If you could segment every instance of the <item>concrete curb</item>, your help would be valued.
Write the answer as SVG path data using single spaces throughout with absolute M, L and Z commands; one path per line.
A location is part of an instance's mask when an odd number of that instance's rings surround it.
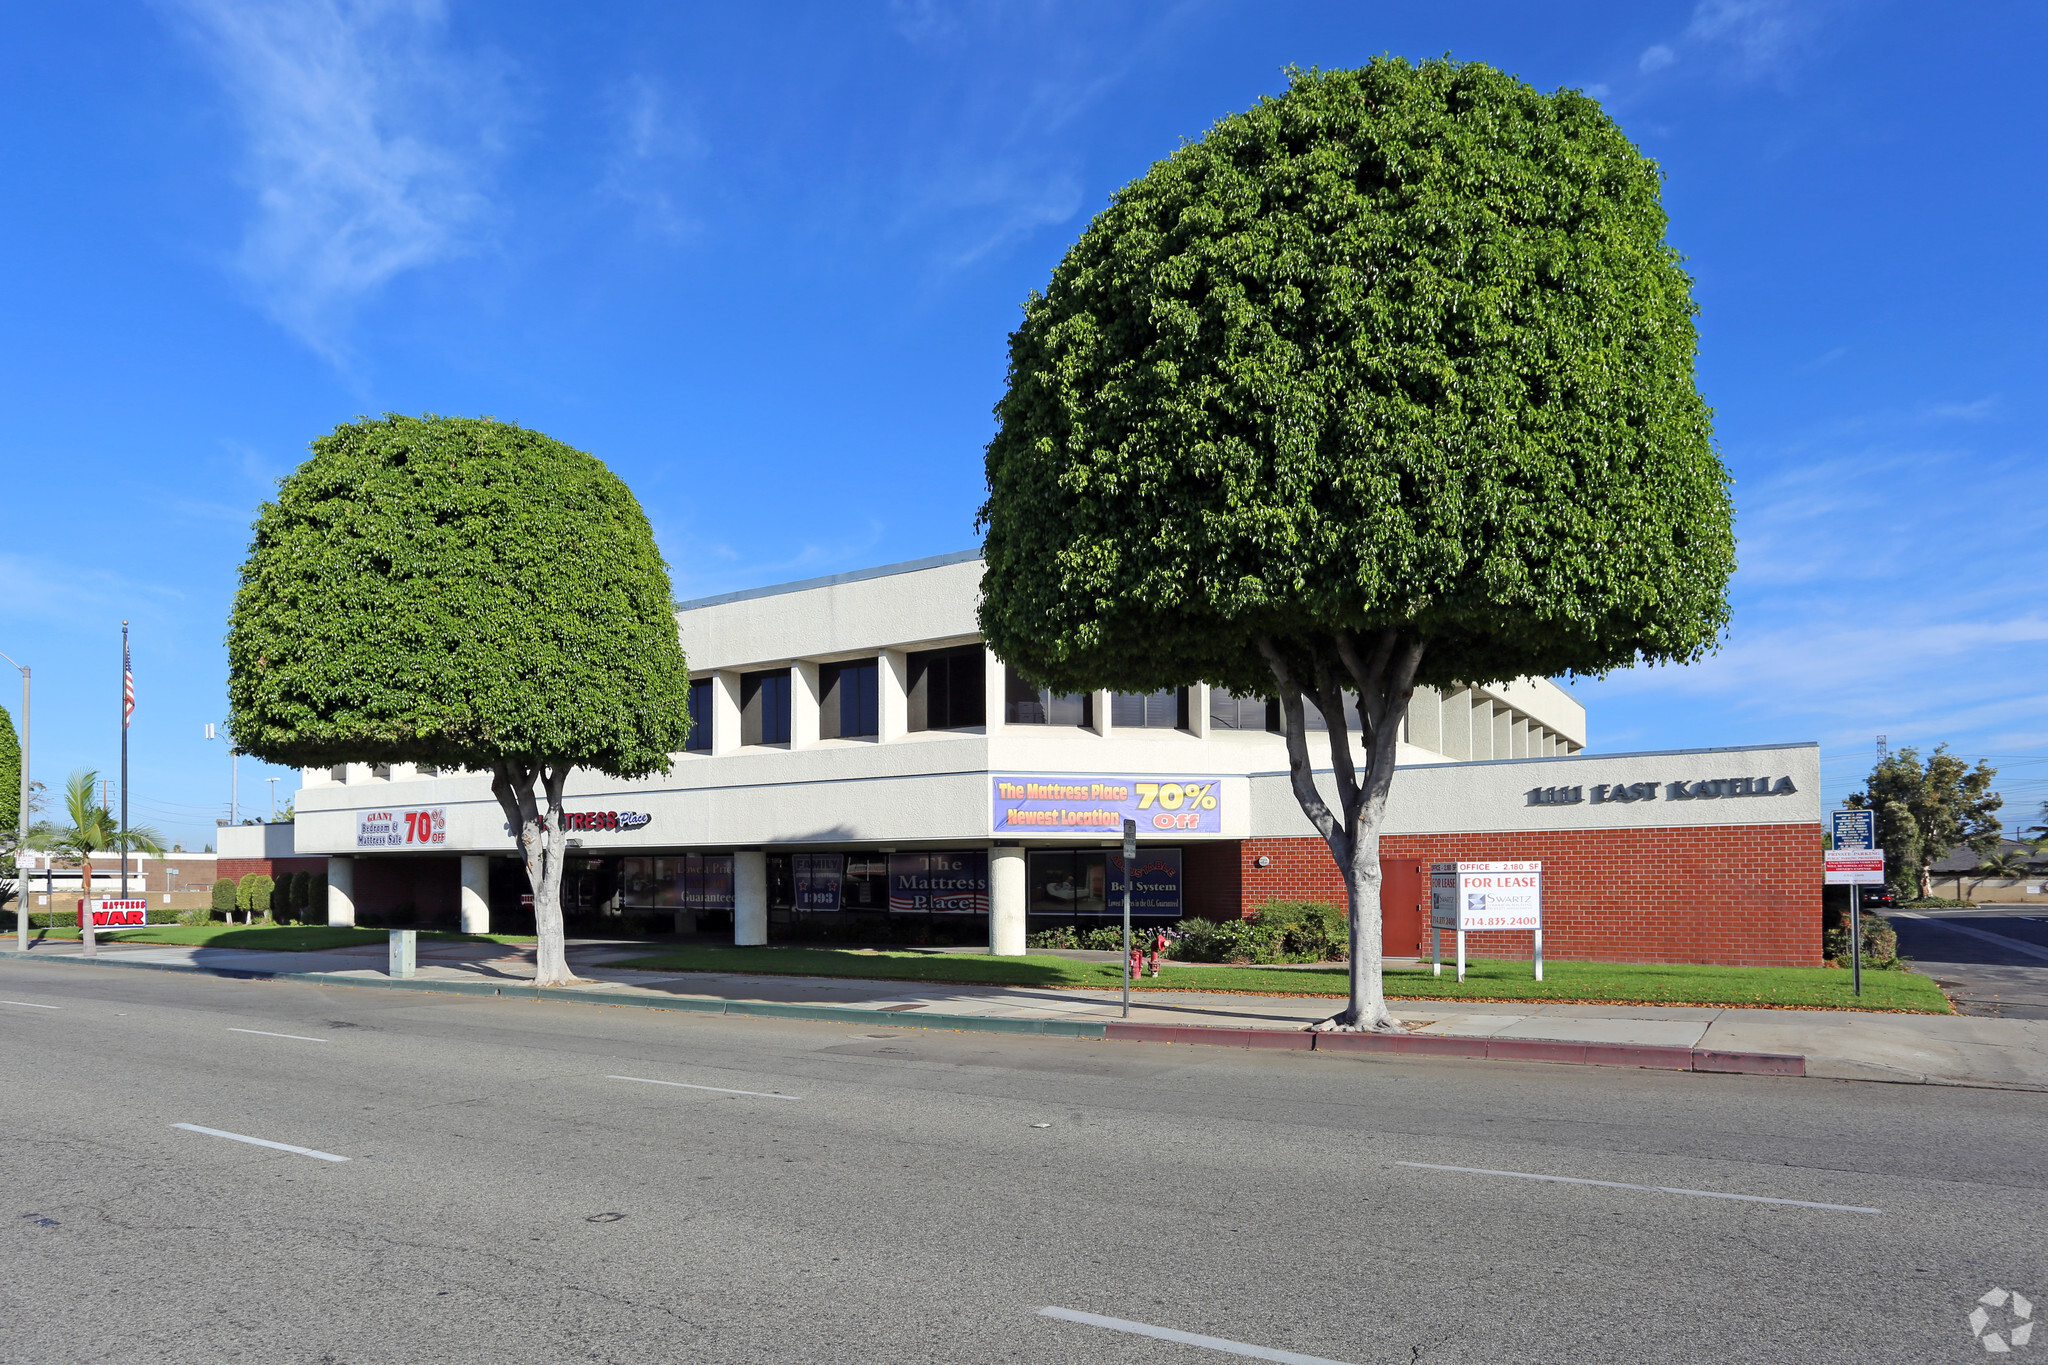
M 1107 1039 L 1416 1056 L 1442 1056 L 1727 1073 L 1805 1076 L 1806 1057 L 1795 1054 L 1733 1052 L 1675 1046 L 1584 1043 L 1528 1039 L 1464 1038 L 1409 1034 L 1373 1034 L 1210 1028 L 1194 1026 L 1109 1023 L 1104 1028 Z
M 1738 1052 L 1659 1045 L 1606 1044 L 1524 1039 L 1464 1038 L 1409 1034 L 1364 1034 L 1152 1024 L 1110 1023 L 880 1011 L 852 1006 L 788 1004 L 674 997 L 622 996 L 600 991 L 487 982 L 361 977 L 315 972 L 269 972 L 186 964 L 47 956 L 0 949 L 0 959 L 194 974 L 242 980 L 286 981 L 324 985 L 672 1010 L 696 1013 L 854 1023 L 869 1025 L 1261 1049 L 1446 1057 L 1805 1077 L 1804 1055 Z

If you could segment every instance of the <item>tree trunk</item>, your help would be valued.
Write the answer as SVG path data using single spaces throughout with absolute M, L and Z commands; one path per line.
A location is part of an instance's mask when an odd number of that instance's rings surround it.
M 566 961 L 566 935 L 560 900 L 566 844 L 566 824 L 562 812 L 562 795 L 570 765 L 501 761 L 493 767 L 493 790 L 515 836 L 533 894 L 537 946 L 535 985 L 562 986 L 578 984 Z M 535 783 L 542 783 L 543 791 L 536 792 Z
M 92 867 L 89 857 L 81 859 L 82 874 L 80 898 L 78 902 L 78 910 L 83 956 L 97 956 L 96 935 L 89 906 L 92 877 Z
M 1390 629 L 1382 634 L 1367 657 L 1348 634 L 1336 636 L 1326 647 L 1295 658 L 1267 638 L 1258 642 L 1279 687 L 1292 788 L 1306 816 L 1323 838 L 1346 882 L 1350 955 L 1350 992 L 1346 1008 L 1314 1028 L 1389 1032 L 1399 1027 L 1387 1009 L 1383 982 L 1380 831 L 1395 766 L 1396 745 L 1424 647 L 1419 640 L 1402 640 Z M 1307 750 L 1302 681 L 1296 671 L 1304 662 L 1313 676 L 1310 690 L 1326 723 L 1339 810 L 1333 813 L 1319 791 Z M 1364 746 L 1364 773 L 1358 773 L 1344 713 L 1343 679 L 1348 676 L 1358 691 L 1357 717 Z

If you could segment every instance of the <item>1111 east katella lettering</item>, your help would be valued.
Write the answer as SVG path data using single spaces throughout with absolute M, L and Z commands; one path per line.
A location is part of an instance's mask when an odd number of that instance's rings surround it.
M 1664 800 L 1692 800 L 1796 794 L 1798 790 L 1790 776 L 1775 778 L 1766 777 L 1673 781 L 1662 784 L 1662 795 Z M 1592 804 L 1659 800 L 1660 784 L 1653 782 L 1636 783 L 1557 786 L 1532 788 L 1525 794 L 1528 805 L 1559 805 L 1585 803 L 1590 789 Z

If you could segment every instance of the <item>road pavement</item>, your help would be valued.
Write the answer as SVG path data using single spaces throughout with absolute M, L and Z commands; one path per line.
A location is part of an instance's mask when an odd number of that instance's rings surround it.
M 2048 1020 L 2048 906 L 1981 906 L 1967 910 L 1892 911 L 1886 914 L 1898 934 L 1901 953 L 1914 960 L 1914 969 L 1937 980 L 1961 1014 L 1991 1018 Z
M 2025 1092 L 1310 1053 L 1268 1053 L 689 1014 L 0 961 L 0 1126 L 12 1194 L 0 1351 L 9 1362 L 1037 1362 L 1311 1361 L 1936 1361 L 1983 1356 L 1967 1315 L 1994 1288 L 2048 1304 L 2048 1177 L 2038 1157 L 2048 1096 Z M 1985 1330 L 2009 1328 L 2009 1296 Z

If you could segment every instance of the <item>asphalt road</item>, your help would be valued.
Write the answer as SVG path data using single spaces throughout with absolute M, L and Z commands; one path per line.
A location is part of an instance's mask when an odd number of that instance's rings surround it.
M 1887 915 L 1899 937 L 1900 953 L 1913 960 L 1913 970 L 1934 978 L 1951 997 L 1959 1013 L 1993 1017 L 2048 1019 L 2048 944 L 2048 907 L 2036 905 L 2002 908 L 1980 907 L 1969 910 L 1929 910 Z M 2048 1349 L 2048 1328 L 2044 1328 L 2044 1349 Z M 2027 945 L 2038 951 L 2028 952 L 2015 945 Z
M 2048 1317 L 2046 1094 L 1556 1066 L 1266 1053 L 749 1019 L 0 962 L 0 1148 L 10 1200 L 0 1298 L 0 1356 L 10 1362 L 1081 1362 L 1222 1362 L 1244 1356 L 1041 1313 L 1052 1307 L 1314 1358 L 1346 1362 L 1943 1361 L 1983 1357 L 1965 1317 L 1989 1289 L 2018 1289 Z M 1770 1203 L 1427 1168 L 1473 1168 L 1798 1201 Z M 175 1124 L 287 1143 L 346 1161 L 251 1145 Z

